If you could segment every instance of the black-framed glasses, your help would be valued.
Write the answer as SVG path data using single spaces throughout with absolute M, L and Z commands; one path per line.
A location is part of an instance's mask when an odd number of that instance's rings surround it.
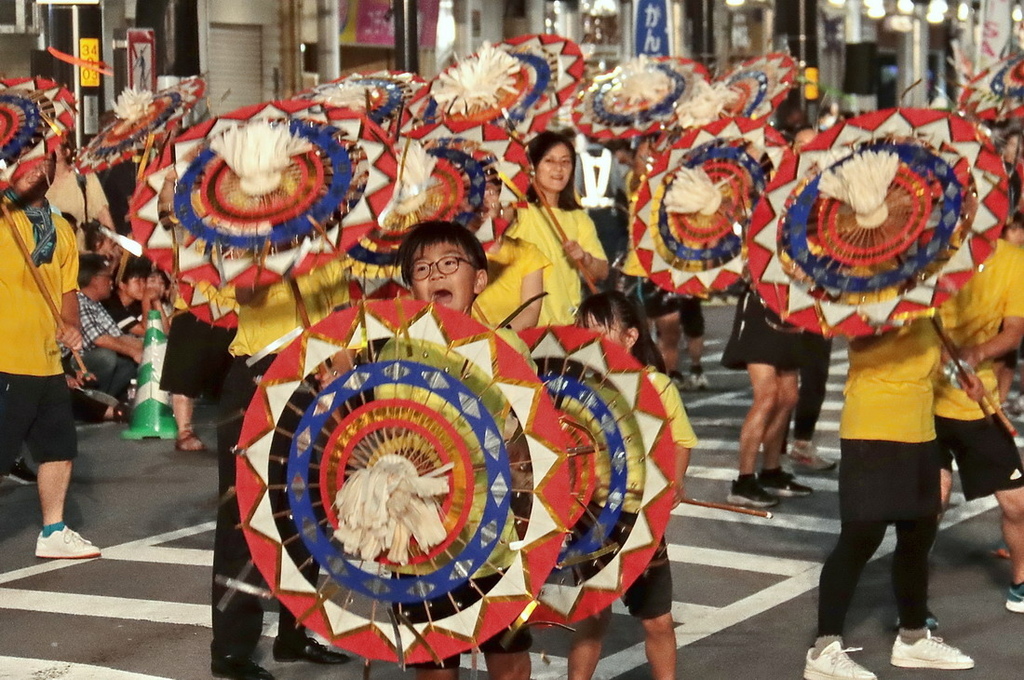
M 430 276 L 432 270 L 435 266 L 441 275 L 450 275 L 455 273 L 459 268 L 462 263 L 472 264 L 469 260 L 456 256 L 447 256 L 433 262 L 425 262 L 421 261 L 414 263 L 411 273 L 413 280 L 418 281 L 426 279 Z

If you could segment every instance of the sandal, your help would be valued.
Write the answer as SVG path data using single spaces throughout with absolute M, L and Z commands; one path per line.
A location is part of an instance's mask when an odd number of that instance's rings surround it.
M 187 429 L 180 432 L 176 438 L 175 449 L 179 451 L 198 452 L 207 450 L 207 448 L 201 440 L 191 429 Z

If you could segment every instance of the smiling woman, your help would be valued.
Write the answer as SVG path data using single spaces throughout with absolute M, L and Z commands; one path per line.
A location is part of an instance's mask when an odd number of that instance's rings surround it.
M 581 272 L 588 281 L 600 281 L 608 275 L 608 262 L 592 221 L 577 201 L 574 189 L 576 155 L 570 138 L 558 133 L 547 131 L 536 136 L 530 143 L 528 151 L 533 170 L 533 181 L 527 193 L 528 205 L 519 210 L 515 226 L 510 229 L 509 235 L 535 245 L 553 265 L 545 280 L 545 289 L 548 294 L 544 299 L 539 324 L 572 324 L 574 313 L 582 298 L 579 276 Z

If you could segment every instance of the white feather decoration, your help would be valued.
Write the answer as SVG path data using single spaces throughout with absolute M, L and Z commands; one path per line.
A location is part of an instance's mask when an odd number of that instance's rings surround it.
M 701 168 L 693 168 L 683 167 L 674 173 L 672 184 L 664 199 L 667 211 L 671 213 L 688 214 L 699 213 L 706 216 L 715 214 L 718 210 L 722 201 L 722 195 L 718 187 Z
M 656 63 L 647 59 L 643 54 L 630 60 L 619 67 L 620 86 L 618 96 L 629 106 L 635 106 L 650 101 L 657 101 L 663 99 L 669 92 L 672 86 L 669 76 L 660 69 L 656 68 Z
M 407 215 L 413 213 L 421 207 L 427 198 L 427 191 L 434 182 L 432 174 L 438 159 L 428 153 L 420 142 L 410 140 L 406 146 L 401 160 L 399 182 L 393 198 L 394 209 L 398 214 Z
M 679 125 L 684 128 L 701 127 L 719 119 L 727 107 L 735 103 L 740 94 L 723 83 L 710 84 L 702 80 L 696 80 L 693 86 L 694 94 L 678 104 L 676 114 Z
M 424 552 L 444 541 L 447 535 L 435 497 L 445 495 L 449 489 L 448 481 L 442 474 L 451 468 L 450 464 L 419 476 L 416 466 L 405 457 L 394 454 L 385 454 L 368 467 L 357 470 L 350 475 L 336 496 L 334 506 L 340 523 L 333 536 L 344 545 L 345 551 L 365 560 L 374 560 L 387 550 L 387 560 L 400 564 L 408 563 L 410 538 L 414 538 Z
M 210 148 L 221 157 L 239 178 L 241 190 L 251 196 L 262 196 L 272 192 L 280 186 L 284 171 L 290 166 L 292 157 L 310 150 L 311 146 L 306 140 L 292 136 L 286 124 L 272 124 L 266 121 L 255 121 L 250 123 L 229 128 L 211 141 Z
M 521 69 L 520 61 L 513 57 L 507 52 L 485 42 L 476 55 L 460 61 L 453 68 L 438 75 L 432 94 L 442 110 L 450 113 L 463 114 L 478 108 L 487 108 L 498 104 L 505 92 L 511 93 L 515 92 L 515 76 Z
M 365 111 L 367 102 L 366 87 L 346 82 L 321 86 L 314 91 L 313 101 L 331 106 L 350 109 L 356 111 Z
M 819 189 L 822 194 L 848 204 L 855 212 L 858 225 L 864 228 L 873 228 L 882 224 L 888 216 L 888 209 L 885 200 L 886 196 L 899 167 L 900 161 L 896 154 L 883 151 L 867 151 L 855 155 L 837 167 L 830 167 L 822 173 L 819 183 Z
M 127 122 L 133 122 L 140 119 L 147 114 L 150 107 L 153 101 L 153 93 L 147 90 L 137 90 L 133 88 L 127 88 L 121 92 L 113 106 L 113 110 L 116 116 L 120 119 Z

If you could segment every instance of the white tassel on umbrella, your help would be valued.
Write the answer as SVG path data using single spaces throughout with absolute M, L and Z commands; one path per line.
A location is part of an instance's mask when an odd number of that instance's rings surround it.
M 153 93 L 147 90 L 137 90 L 133 88 L 125 88 L 118 97 L 113 106 L 113 111 L 118 118 L 129 123 L 143 118 L 148 112 L 153 100 Z
M 629 106 L 635 106 L 650 101 L 658 101 L 664 98 L 670 91 L 672 86 L 669 76 L 659 69 L 655 67 L 655 63 L 640 55 L 620 66 L 618 70 L 620 82 L 618 95 Z
M 284 171 L 290 166 L 292 157 L 310 151 L 311 145 L 304 140 L 293 136 L 285 124 L 271 124 L 265 120 L 229 128 L 211 141 L 210 148 L 221 157 L 239 178 L 241 190 L 251 196 L 262 196 L 273 192 L 280 186 Z
M 706 216 L 715 214 L 718 210 L 722 201 L 722 194 L 718 187 L 701 168 L 682 167 L 674 173 L 673 180 L 664 200 L 667 211 L 671 213 L 688 214 L 699 213 Z
M 367 104 L 367 87 L 346 82 L 323 85 L 316 89 L 313 96 L 313 101 L 330 106 L 349 109 L 355 111 L 365 111 Z
M 727 108 L 736 102 L 739 93 L 720 82 L 711 84 L 702 80 L 698 80 L 693 83 L 694 93 L 679 103 L 676 111 L 677 121 L 681 127 L 686 128 L 701 127 L 719 119 Z
M 420 476 L 414 464 L 402 455 L 388 454 L 381 457 L 371 465 L 351 473 L 336 497 L 334 505 L 339 521 L 335 536 L 344 546 L 345 551 L 367 561 L 376 559 L 387 550 L 387 560 L 399 564 L 408 563 L 410 538 L 414 538 L 422 551 L 427 551 L 444 541 L 447 535 L 435 497 L 442 496 L 449 491 L 448 480 L 442 475 L 452 467 L 451 463 Z
M 449 113 L 464 114 L 478 108 L 490 108 L 498 104 L 503 97 L 503 93 L 516 93 L 515 77 L 521 68 L 521 62 L 505 51 L 485 42 L 477 54 L 459 62 L 452 68 L 439 75 L 432 91 L 433 96 L 443 110 Z
M 866 151 L 853 156 L 837 167 L 830 167 L 822 173 L 819 183 L 819 189 L 822 194 L 848 204 L 855 212 L 858 225 L 863 228 L 868 229 L 880 226 L 888 216 L 888 208 L 885 202 L 886 196 L 899 167 L 900 161 L 896 154 L 889 152 Z
M 399 183 L 394 195 L 394 210 L 401 215 L 408 215 L 419 209 L 427 199 L 427 191 L 434 181 L 432 176 L 437 160 L 417 141 L 409 140 L 405 147 L 400 164 L 400 172 Z

